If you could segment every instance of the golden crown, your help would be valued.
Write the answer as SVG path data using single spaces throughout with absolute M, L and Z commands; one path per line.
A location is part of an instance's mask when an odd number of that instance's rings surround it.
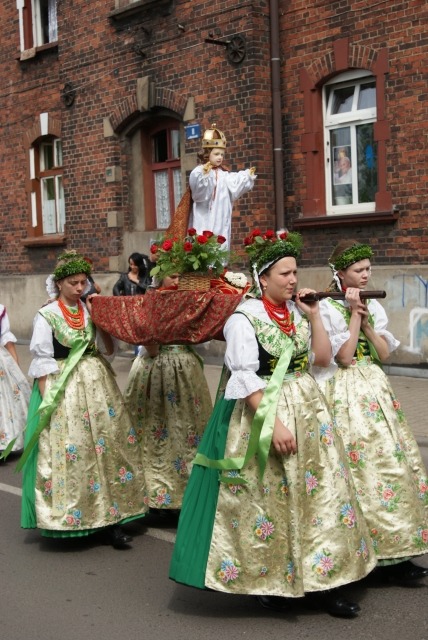
M 226 138 L 223 132 L 217 128 L 215 123 L 213 123 L 210 128 L 205 131 L 202 140 L 202 148 L 217 148 L 226 149 Z

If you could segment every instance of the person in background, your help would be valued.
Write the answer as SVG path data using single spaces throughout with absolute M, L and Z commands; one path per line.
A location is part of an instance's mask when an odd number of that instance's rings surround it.
M 125 401 L 138 435 L 142 442 L 141 451 L 146 486 L 149 498 L 148 504 L 152 513 L 176 516 L 181 507 L 184 492 L 189 476 L 191 464 L 212 409 L 210 393 L 203 371 L 203 363 L 191 346 L 179 345 L 147 345 L 141 348 L 132 366 L 124 395 Z M 163 279 L 161 285 L 154 294 L 159 295 L 162 290 L 176 288 L 180 275 L 174 274 Z
M 283 232 L 278 236 L 269 229 L 264 235 L 256 228 L 245 241 L 257 297 L 245 300 L 227 321 L 224 330 L 226 342 L 225 364 L 229 373 L 225 387 L 220 385 L 216 403 L 197 454 L 184 498 L 170 570 L 170 578 L 187 585 L 234 594 L 251 594 L 257 596 L 260 605 L 270 609 L 291 609 L 289 598 L 304 598 L 303 602 L 311 608 L 320 608 L 334 616 L 353 618 L 359 612 L 360 606 L 344 597 L 341 587 L 365 577 L 376 564 L 368 529 L 360 510 L 346 460 L 346 455 L 323 396 L 309 370 L 311 365 L 328 366 L 332 356 L 330 342 L 321 321 L 318 302 L 305 303 L 302 299 L 311 289 L 300 289 L 293 303 L 292 297 L 297 281 L 296 258 L 300 255 L 301 239 L 299 234 Z
M 88 287 L 87 277 L 91 269 L 89 263 L 78 253 L 70 251 L 59 257 L 54 273 L 47 280 L 49 297 L 57 299 L 39 310 L 34 321 L 30 350 L 33 356 L 29 372 L 34 382 L 29 408 L 24 451 L 17 468 L 23 470 L 21 526 L 25 528 L 39 528 L 44 536 L 54 538 L 73 538 L 98 533 L 101 541 L 118 549 L 127 547 L 132 538 L 121 529 L 120 523 L 143 516 L 148 509 L 138 441 L 108 359 L 114 355 L 115 343 L 109 334 L 95 326 L 91 319 L 91 297 L 84 305 L 79 299 Z
M 17 352 L 15 347 L 16 337 L 11 331 L 9 318 L 5 307 L 0 303 L 0 456 L 6 456 L 10 452 L 22 451 L 24 438 L 23 434 L 27 417 L 28 404 L 31 391 L 29 383 L 19 366 Z
M 375 573 L 380 579 L 408 586 L 428 575 L 428 569 L 414 564 L 410 559 L 428 552 L 428 476 L 417 445 L 404 414 L 381 364 L 399 344 L 388 328 L 388 318 L 381 304 L 375 298 L 364 303 L 360 298 L 360 291 L 367 287 L 371 273 L 371 260 L 374 252 L 369 245 L 352 240 L 344 240 L 337 245 L 328 261 L 334 274 L 329 290 L 345 292 L 345 300 L 323 299 L 320 304 L 322 318 L 336 354 L 335 362 L 328 371 L 317 372 L 317 378 L 324 391 L 344 444 L 360 505 L 371 532 L 371 537 L 378 560 L 378 567 Z
M 122 273 L 113 288 L 113 296 L 122 296 L 143 295 L 150 284 L 150 271 L 153 266 L 146 255 L 134 251 L 128 258 L 128 269 L 127 273 Z

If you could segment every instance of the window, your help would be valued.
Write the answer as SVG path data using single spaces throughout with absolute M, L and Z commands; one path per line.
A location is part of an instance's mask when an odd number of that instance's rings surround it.
M 31 197 L 32 226 L 35 234 L 45 236 L 64 233 L 65 223 L 65 208 L 62 175 L 62 154 L 61 139 L 52 137 L 41 138 L 39 143 L 30 148 L 30 176 L 32 188 Z
M 17 0 L 17 6 L 19 13 L 21 47 L 21 51 L 32 49 L 51 43 L 56 42 L 58 38 L 57 27 L 57 0 Z
M 375 212 L 375 198 L 378 186 L 377 146 L 373 135 L 377 116 L 376 101 L 376 80 L 364 72 L 352 72 L 335 78 L 334 82 L 328 83 L 324 86 L 323 102 L 324 106 L 324 129 L 326 177 L 327 215 Z
M 158 229 L 165 229 L 169 226 L 173 214 L 183 194 L 180 155 L 180 134 L 177 121 L 172 124 L 162 124 L 148 134 L 142 136 L 143 154 L 147 159 L 143 170 L 147 176 L 145 182 L 153 195 L 152 207 L 146 207 L 146 212 L 153 208 L 154 214 L 154 219 L 145 219 L 150 227 Z M 150 150 L 150 157 L 148 157 L 147 146 Z

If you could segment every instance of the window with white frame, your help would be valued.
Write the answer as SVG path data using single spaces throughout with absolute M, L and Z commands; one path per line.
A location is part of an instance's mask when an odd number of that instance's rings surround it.
M 57 0 L 17 0 L 17 5 L 19 16 L 21 51 L 32 49 L 51 43 L 56 42 L 58 38 L 57 25 Z
M 177 123 L 172 126 L 165 126 L 151 135 L 152 153 L 152 163 L 151 168 L 153 179 L 154 195 L 156 218 L 155 224 L 157 229 L 164 229 L 168 227 L 171 221 L 172 215 L 182 196 L 181 164 L 180 157 L 180 137 Z
M 375 195 L 378 187 L 377 170 L 377 149 L 374 137 L 374 124 L 376 120 L 376 80 L 365 72 L 348 72 L 336 77 L 325 85 L 323 89 L 325 153 L 326 173 L 327 213 L 331 215 L 339 214 L 368 213 L 375 211 Z
M 48 235 L 64 233 L 65 221 L 65 209 L 62 172 L 62 154 L 61 139 L 52 137 L 41 138 L 39 143 L 30 148 L 30 172 L 33 188 L 31 193 L 32 227 L 38 231 L 37 235 Z

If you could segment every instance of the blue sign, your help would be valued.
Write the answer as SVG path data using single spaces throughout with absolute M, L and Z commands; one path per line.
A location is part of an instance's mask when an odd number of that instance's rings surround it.
M 186 140 L 190 140 L 200 138 L 201 136 L 201 128 L 200 124 L 194 124 L 192 125 L 188 125 L 183 128 L 185 128 L 185 132 Z

